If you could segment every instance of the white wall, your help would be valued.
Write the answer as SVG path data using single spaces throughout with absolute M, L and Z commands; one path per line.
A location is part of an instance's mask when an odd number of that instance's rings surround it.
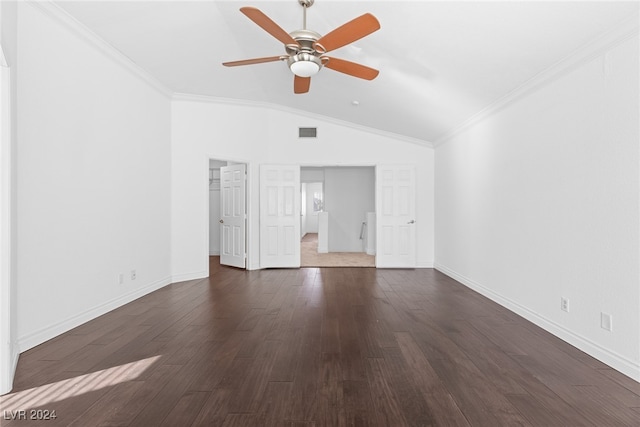
M 208 267 L 207 258 L 207 163 L 209 158 L 235 159 L 248 163 L 249 235 L 248 268 L 253 269 L 260 267 L 258 234 L 259 206 L 259 183 L 257 179 L 260 164 L 299 164 L 303 166 L 324 165 L 363 165 L 368 166 L 384 163 L 417 165 L 417 185 L 417 259 L 420 267 L 433 266 L 433 149 L 314 117 L 264 107 L 218 102 L 195 101 L 187 97 L 177 97 L 172 106 L 172 207 L 172 270 L 174 277 L 186 278 L 206 277 Z M 299 140 L 297 133 L 299 126 L 318 126 L 321 137 L 311 142 Z
M 102 46 L 99 50 L 90 35 L 64 24 L 57 15 L 50 15 L 51 5 L 44 4 L 18 3 L 18 147 L 17 172 L 18 176 L 17 323 L 21 350 L 25 350 L 100 314 L 170 282 L 170 99 L 142 77 Z M 137 269 L 137 280 L 131 280 L 130 272 Z M 124 273 L 124 284 L 118 284 L 119 273 Z
M 323 192 L 324 174 L 324 167 L 302 167 L 300 173 L 302 182 L 306 189 L 305 194 L 306 198 L 304 201 L 306 209 L 306 213 L 304 216 L 305 233 L 318 233 L 318 213 L 313 211 L 313 193 L 317 191 Z
M 300 172 L 301 178 L 301 182 L 309 183 L 312 182 L 324 182 L 324 167 L 302 167 Z
M 317 192 L 324 193 L 323 188 L 323 182 L 311 182 L 309 183 L 305 183 L 306 187 L 305 195 L 306 197 L 305 201 L 306 209 L 306 232 L 311 233 L 318 233 L 318 212 L 314 212 L 314 194 Z
M 467 128 L 436 148 L 436 267 L 512 309 L 571 343 L 629 375 L 640 380 L 639 179 L 638 36 L 634 36 L 572 68 L 556 79 Z M 600 327 L 601 311 L 613 315 L 613 332 L 608 332 Z M 560 311 L 560 297 L 570 299 L 570 313 Z
M 334 167 L 325 169 L 325 186 L 324 190 L 325 202 L 325 209 L 329 214 L 329 223 L 328 238 L 329 252 L 364 252 L 363 240 L 360 240 L 361 225 L 366 219 L 366 212 L 375 212 L 375 172 L 373 167 Z

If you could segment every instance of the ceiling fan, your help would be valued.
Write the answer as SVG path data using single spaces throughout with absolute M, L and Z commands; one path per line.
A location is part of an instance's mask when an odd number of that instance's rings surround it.
M 326 56 L 327 52 L 340 48 L 372 33 L 380 28 L 379 22 L 373 15 L 366 13 L 348 22 L 323 36 L 306 28 L 306 10 L 313 5 L 314 0 L 297 0 L 303 8 L 303 28 L 288 33 L 257 8 L 249 7 L 241 7 L 240 11 L 275 38 L 284 44 L 286 55 L 250 59 L 223 63 L 224 66 L 231 67 L 278 61 L 286 61 L 289 68 L 294 73 L 294 93 L 300 94 L 309 92 L 311 76 L 315 75 L 323 67 L 359 78 L 371 80 L 377 77 L 379 71 L 369 67 L 342 59 Z

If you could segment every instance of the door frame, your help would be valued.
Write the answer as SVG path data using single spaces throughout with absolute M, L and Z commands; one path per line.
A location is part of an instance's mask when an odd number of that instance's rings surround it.
M 300 163 L 299 166 L 302 173 L 302 168 L 309 167 L 325 168 L 330 167 L 369 167 L 373 168 L 374 172 L 374 210 L 377 218 L 377 182 L 376 180 L 378 164 L 366 163 L 341 163 L 337 164 L 317 163 Z M 376 252 L 375 259 L 376 265 L 375 269 L 378 268 L 377 261 L 377 249 Z M 324 183 L 323 181 L 323 194 L 324 192 Z
M 246 220 L 245 247 L 246 255 L 245 270 L 251 270 L 252 255 L 250 249 L 253 245 L 253 227 L 251 222 L 252 198 L 253 197 L 252 184 L 251 162 L 245 159 L 231 158 L 225 156 L 209 155 L 206 158 L 206 176 L 209 178 L 210 160 L 222 161 L 245 164 L 246 168 L 245 198 Z M 209 239 L 210 221 L 210 194 L 208 181 L 207 177 L 205 189 L 206 193 L 205 219 L 206 241 L 203 251 L 206 261 L 207 269 L 209 269 L 209 251 L 210 243 Z
M 14 155 L 12 137 L 12 92 L 11 69 L 6 61 L 4 54 L 0 45 L 0 111 L 0 160 L 1 166 L 0 189 L 0 302 L 2 306 L 0 312 L 0 395 L 9 392 L 13 386 L 13 381 L 19 355 L 19 351 L 15 337 L 15 312 L 16 308 L 14 283 L 15 275 L 13 270 L 15 258 L 15 242 L 12 230 L 14 223 L 13 210 L 15 206 L 13 201 L 12 190 L 15 183 L 13 179 L 13 159 Z

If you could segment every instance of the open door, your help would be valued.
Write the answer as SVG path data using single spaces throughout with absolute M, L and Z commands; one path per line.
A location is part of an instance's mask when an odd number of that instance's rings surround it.
M 260 264 L 262 268 L 300 267 L 300 165 L 260 165 Z
M 416 245 L 415 220 L 415 167 L 406 165 L 378 165 L 376 171 L 377 236 L 376 263 L 377 268 L 415 268 L 416 257 L 415 252 Z
M 237 164 L 220 168 L 221 194 L 220 244 L 221 242 L 220 255 L 220 264 L 226 265 L 245 269 L 246 265 L 246 164 Z

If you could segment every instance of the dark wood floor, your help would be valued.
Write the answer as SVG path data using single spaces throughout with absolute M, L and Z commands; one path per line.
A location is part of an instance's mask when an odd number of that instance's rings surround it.
M 353 268 L 245 271 L 223 267 L 212 257 L 211 278 L 171 285 L 84 325 L 20 355 L 14 391 L 1 399 L 4 418 L 24 409 L 27 418 L 55 410 L 56 420 L 36 422 L 28 420 L 2 421 L 3 426 L 47 425 L 174 426 L 207 425 L 240 426 L 444 425 L 503 426 L 639 426 L 640 414 L 640 385 L 434 270 L 384 270 Z

